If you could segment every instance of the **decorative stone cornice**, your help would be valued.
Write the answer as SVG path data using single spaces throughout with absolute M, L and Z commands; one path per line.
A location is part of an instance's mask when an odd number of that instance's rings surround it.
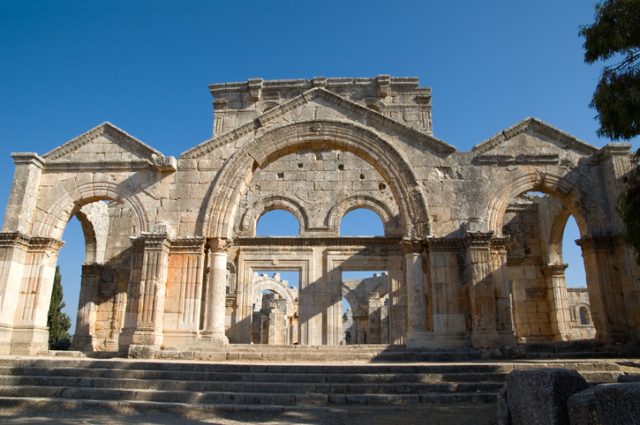
M 632 144 L 627 142 L 612 142 L 604 146 L 599 150 L 598 155 L 601 160 L 613 156 L 630 156 L 631 152 Z
M 612 251 L 616 243 L 618 238 L 615 236 L 594 236 L 588 235 L 576 240 L 576 244 L 580 246 L 583 250 L 590 251 Z
M 491 231 L 487 232 L 475 231 L 467 231 L 463 239 L 465 248 L 490 248 L 491 246 L 492 239 L 494 239 L 494 233 Z
M 253 238 L 236 238 L 234 242 L 236 246 L 375 246 L 398 247 L 402 239 L 395 237 L 257 237 Z
M 204 252 L 205 243 L 205 239 L 201 237 L 195 237 L 191 238 L 187 238 L 171 239 L 171 252 L 182 252 L 200 254 Z
M 430 251 L 458 251 L 464 248 L 464 242 L 462 238 L 432 237 L 427 238 L 427 245 Z
M 426 246 L 424 241 L 420 239 L 402 239 L 399 244 L 404 254 L 419 254 L 425 252 Z
M 507 249 L 507 245 L 510 238 L 509 236 L 503 236 L 501 237 L 492 237 L 490 241 L 490 246 L 492 250 L 499 251 L 506 251 Z
M 39 251 L 54 252 L 58 252 L 60 248 L 64 245 L 64 242 L 60 240 L 52 238 L 40 237 L 32 237 L 29 241 L 29 250 L 37 252 Z
M 155 233 L 143 232 L 135 239 L 135 243 L 142 246 L 145 249 L 155 250 L 162 249 L 169 249 L 171 246 L 171 242 L 168 234 L 164 233 Z
M 0 248 L 13 247 L 18 247 L 26 250 L 29 246 L 30 238 L 26 235 L 19 232 L 0 232 Z
M 207 240 L 207 245 L 211 250 L 213 252 L 225 252 L 233 246 L 233 240 L 225 238 L 213 238 Z
M 543 273 L 548 277 L 563 277 L 568 266 L 568 264 L 547 264 L 542 267 Z
M 21 165 L 34 165 L 37 167 L 42 169 L 44 166 L 44 159 L 36 153 L 32 152 L 15 152 L 10 154 L 16 166 Z

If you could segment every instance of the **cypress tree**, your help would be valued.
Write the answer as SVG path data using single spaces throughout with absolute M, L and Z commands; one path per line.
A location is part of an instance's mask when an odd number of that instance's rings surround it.
M 69 333 L 68 333 L 71 323 L 69 316 L 61 311 L 65 306 L 63 299 L 63 289 L 61 283 L 61 275 L 58 266 L 56 268 L 48 316 L 47 324 L 49 328 L 49 346 L 52 347 L 61 343 L 62 342 L 68 342 L 69 338 Z

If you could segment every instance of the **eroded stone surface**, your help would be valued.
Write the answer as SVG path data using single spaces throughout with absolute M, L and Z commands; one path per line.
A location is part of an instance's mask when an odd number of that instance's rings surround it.
M 174 157 L 165 155 L 107 122 L 41 156 L 34 153 L 13 153 L 16 168 L 0 240 L 0 353 L 36 353 L 47 349 L 46 316 L 60 240 L 70 216 L 80 217 L 87 241 L 75 345 L 79 349 L 149 353 L 164 347 L 202 348 L 252 342 L 256 273 L 267 270 L 298 270 L 297 305 L 291 308 L 289 337 L 274 340 L 305 345 L 345 344 L 342 271 L 373 270 L 389 274 L 385 290 L 351 287 L 368 306 L 367 330 L 377 335 L 371 341 L 435 349 L 471 347 L 490 349 L 522 342 L 547 342 L 594 336 L 592 331 L 576 328 L 586 296 L 567 293 L 561 247 L 564 225 L 571 214 L 577 219 L 586 269 L 590 319 L 597 339 L 607 343 L 637 338 L 640 321 L 639 271 L 633 255 L 621 240 L 622 223 L 614 208 L 626 174 L 631 170 L 629 144 L 613 143 L 598 149 L 534 118 L 528 118 L 462 153 L 432 134 L 430 89 L 420 87 L 416 78 L 381 77 L 271 81 L 258 80 L 210 85 L 215 108 L 212 138 Z M 381 217 L 385 235 L 371 238 L 340 237 L 340 220 L 354 208 L 369 208 Z M 290 211 L 300 222 L 299 237 L 255 237 L 258 217 L 274 208 Z

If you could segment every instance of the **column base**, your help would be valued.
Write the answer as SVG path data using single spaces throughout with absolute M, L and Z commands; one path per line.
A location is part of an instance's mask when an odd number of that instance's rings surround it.
M 36 355 L 42 353 L 47 352 L 49 347 L 48 343 L 49 333 L 47 328 L 19 327 L 14 327 L 11 335 L 10 350 L 10 354 L 23 355 Z
M 91 336 L 82 336 L 74 335 L 72 340 L 71 349 L 77 351 L 87 352 L 91 352 L 95 351 L 94 344 L 94 338 Z
M 501 332 L 498 332 L 499 340 L 499 345 L 503 347 L 512 346 L 517 345 L 517 339 L 515 333 L 511 331 L 505 331 Z
M 209 331 L 205 331 L 201 333 L 201 334 L 199 339 L 196 344 L 197 347 L 223 347 L 229 344 L 229 341 L 225 334 L 213 333 Z
M 473 347 L 477 349 L 487 349 L 496 348 L 500 346 L 500 338 L 496 330 L 492 329 L 493 330 L 473 330 L 471 334 L 471 339 Z
M 158 347 L 151 345 L 133 344 L 128 347 L 127 353 L 127 357 L 135 359 L 153 359 L 157 350 L 158 352 Z
M 12 331 L 13 331 L 12 327 L 4 325 L 0 325 L 0 355 L 5 355 L 10 354 Z

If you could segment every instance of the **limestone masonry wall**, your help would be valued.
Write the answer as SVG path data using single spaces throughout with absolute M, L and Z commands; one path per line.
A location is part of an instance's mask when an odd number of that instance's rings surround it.
M 460 152 L 432 134 L 431 89 L 420 87 L 417 79 L 382 75 L 372 78 L 323 78 L 214 84 L 209 87 L 214 103 L 213 137 L 175 157 L 165 155 L 107 122 L 45 154 L 14 153 L 15 173 L 0 239 L 0 353 L 37 353 L 47 349 L 46 315 L 61 236 L 71 216 L 80 218 L 87 243 L 74 345 L 77 349 L 119 351 L 142 357 L 167 347 L 211 349 L 230 343 L 306 344 L 385 343 L 430 349 L 469 347 L 488 349 L 524 342 L 558 341 L 594 337 L 606 344 L 638 339 L 640 328 L 640 271 L 629 248 L 621 241 L 622 223 L 614 207 L 631 166 L 630 144 L 612 143 L 598 149 L 537 119 L 528 118 L 474 146 L 470 152 Z M 564 227 L 570 215 L 577 221 L 587 278 L 587 291 L 566 290 L 561 246 Z M 341 217 L 355 208 L 370 208 L 384 223 L 384 237 L 340 237 Z M 262 213 L 276 209 L 288 210 L 300 221 L 300 235 L 289 237 L 256 237 L 255 226 Z M 295 297 L 282 293 L 254 301 L 260 272 L 296 270 Z M 370 289 L 366 281 L 342 282 L 342 271 L 386 271 L 385 291 Z M 344 284 L 360 298 L 347 321 L 342 305 Z

